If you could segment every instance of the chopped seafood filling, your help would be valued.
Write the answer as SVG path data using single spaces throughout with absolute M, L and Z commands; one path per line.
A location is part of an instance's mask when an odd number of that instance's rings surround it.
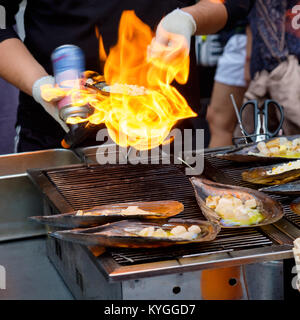
M 152 237 L 155 231 L 154 227 L 150 227 L 142 229 L 139 233 L 140 236 L 147 237 Z
M 120 213 L 123 215 L 140 215 L 144 214 L 149 215 L 149 212 L 138 208 L 138 206 L 130 206 L 125 209 L 122 209 Z
M 76 216 L 93 215 L 106 215 L 118 213 L 118 214 L 126 216 L 135 215 L 158 215 L 157 213 L 146 211 L 141 209 L 137 206 L 130 206 L 125 209 L 123 209 L 118 212 L 113 211 L 108 209 L 97 212 L 98 211 L 92 212 L 83 212 L 82 210 L 78 210 L 76 214 Z
M 76 212 L 76 216 L 83 216 L 84 214 L 83 210 L 79 210 Z
M 179 235 L 185 233 L 187 231 L 185 227 L 183 226 L 178 226 L 174 227 L 171 231 L 171 233 L 174 235 Z
M 300 160 L 297 160 L 297 161 L 286 163 L 285 164 L 274 167 L 270 170 L 266 171 L 267 175 L 274 175 L 289 171 L 293 170 L 300 169 Z
M 255 153 L 251 152 L 247 153 L 250 155 L 257 155 L 269 157 L 291 157 L 300 158 L 300 138 L 297 138 L 293 140 L 288 140 L 288 139 L 284 137 L 280 137 L 267 142 L 260 142 L 257 144 L 257 148 L 259 151 L 259 153 Z
M 188 232 L 192 233 L 197 234 L 201 233 L 201 228 L 199 226 L 193 225 L 192 226 L 188 228 Z
M 138 234 L 143 237 L 152 237 L 167 238 L 171 239 L 188 240 L 192 240 L 197 238 L 198 234 L 202 233 L 201 232 L 201 228 L 197 225 L 193 225 L 188 228 L 188 230 L 183 226 L 177 226 L 173 228 L 169 231 L 166 231 L 161 228 L 157 228 L 156 231 L 154 227 L 147 227 L 142 229 Z
M 218 215 L 228 223 L 236 225 L 249 225 L 256 224 L 260 222 L 264 219 L 263 215 L 259 212 L 257 203 L 255 198 L 249 199 L 244 202 L 240 199 L 232 195 L 228 194 L 229 195 L 217 196 L 208 196 L 206 199 L 206 205 L 210 208 L 214 210 Z
M 115 94 L 123 94 L 133 96 L 143 95 L 147 94 L 147 90 L 146 88 L 142 86 L 125 84 L 116 83 L 111 85 L 103 88 L 103 91 L 109 92 Z

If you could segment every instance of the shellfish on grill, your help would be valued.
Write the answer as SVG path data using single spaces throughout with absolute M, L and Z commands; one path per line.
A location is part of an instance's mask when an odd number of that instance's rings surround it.
M 169 200 L 165 201 L 139 202 L 121 203 L 99 206 L 86 210 L 80 210 L 69 213 L 47 216 L 38 216 L 30 217 L 30 219 L 40 223 L 55 227 L 66 228 L 90 227 L 124 219 L 135 219 L 139 218 L 148 219 L 166 219 L 178 214 L 184 210 L 184 206 L 181 202 Z
M 300 178 L 300 160 L 295 161 L 291 161 L 291 162 L 261 167 L 255 168 L 250 169 L 242 172 L 242 179 L 245 181 L 256 184 L 275 185 L 284 184 L 296 180 Z
M 300 195 L 300 181 L 295 181 L 293 182 L 281 185 L 276 185 L 259 189 L 259 191 L 272 194 L 287 195 Z
M 300 215 L 300 198 L 299 198 L 295 200 L 294 201 L 290 206 L 292 211 L 297 214 Z
M 198 204 L 203 213 L 208 220 L 220 224 L 224 228 L 256 227 L 270 224 L 280 220 L 283 216 L 283 210 L 281 206 L 277 201 L 266 195 L 258 191 L 251 189 L 237 186 L 233 186 L 216 183 L 209 180 L 194 177 L 190 179 L 193 186 Z M 246 224 L 233 222 L 228 219 L 224 219 L 213 209 L 206 204 L 206 201 L 210 195 L 212 197 L 217 196 L 221 197 L 226 196 L 232 196 L 237 198 L 244 202 L 254 199 L 257 206 L 258 211 L 262 217 L 261 221 L 255 224 Z
M 296 135 L 292 136 L 279 138 L 273 138 L 265 142 L 258 142 L 249 144 L 239 147 L 230 150 L 223 153 L 213 155 L 216 156 L 215 157 L 228 160 L 239 162 L 246 162 L 259 161 L 263 162 L 272 161 L 282 161 L 285 159 L 295 160 L 300 158 L 300 135 Z M 279 143 L 279 150 L 278 154 L 276 153 L 263 154 L 259 149 L 263 150 L 259 147 L 264 143 L 276 146 L 280 140 L 278 139 L 285 139 L 289 143 L 293 143 L 293 141 L 297 141 L 297 150 L 299 150 L 292 153 L 285 153 L 285 147 L 281 148 Z
M 119 247 L 132 248 L 153 248 L 170 246 L 175 245 L 211 241 L 215 239 L 220 230 L 220 226 L 208 221 L 179 219 L 161 220 L 155 219 L 157 220 L 140 221 L 142 220 L 125 220 L 107 224 L 101 226 L 85 229 L 80 229 L 57 231 L 50 234 L 52 237 L 85 245 L 90 246 Z M 197 237 L 191 240 L 185 240 L 175 237 L 145 236 L 141 236 L 140 231 L 147 228 L 161 229 L 169 233 L 172 228 L 183 226 L 187 229 L 193 226 L 198 226 L 201 230 Z

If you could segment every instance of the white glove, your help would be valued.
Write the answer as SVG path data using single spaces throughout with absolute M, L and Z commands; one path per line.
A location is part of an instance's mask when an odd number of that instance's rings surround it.
M 65 122 L 61 119 L 59 115 L 59 111 L 57 107 L 56 102 L 63 98 L 63 96 L 58 96 L 53 99 L 49 102 L 43 99 L 41 93 L 41 87 L 44 86 L 54 87 L 55 83 L 55 81 L 54 77 L 50 76 L 46 76 L 37 80 L 34 84 L 32 90 L 32 95 L 36 102 L 37 102 L 42 105 L 45 110 L 60 124 L 63 129 L 68 133 L 69 129 Z
M 189 54 L 190 47 L 191 37 L 195 34 L 197 27 L 196 23 L 192 15 L 180 9 L 175 9 L 161 20 L 157 28 L 156 35 L 151 44 L 149 50 L 149 57 L 155 57 L 162 54 L 162 46 L 168 49 L 167 51 L 172 52 L 185 50 Z M 182 37 L 178 37 L 179 34 Z

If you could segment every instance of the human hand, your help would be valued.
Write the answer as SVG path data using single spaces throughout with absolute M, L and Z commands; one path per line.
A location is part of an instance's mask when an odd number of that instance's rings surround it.
M 34 84 L 32 88 L 32 94 L 35 101 L 42 105 L 46 112 L 50 114 L 61 126 L 66 132 L 70 131 L 67 125 L 59 116 L 59 111 L 57 107 L 57 102 L 61 100 L 65 95 L 64 90 L 55 90 L 55 81 L 54 77 L 50 76 L 46 76 L 37 80 Z M 46 91 L 42 89 L 54 89 Z
M 156 34 L 149 47 L 148 54 L 149 59 L 159 59 L 167 63 L 175 59 L 179 56 L 185 56 L 189 54 L 191 38 L 196 31 L 196 23 L 192 15 L 180 9 L 176 9 L 164 17 L 160 22 L 157 28 Z

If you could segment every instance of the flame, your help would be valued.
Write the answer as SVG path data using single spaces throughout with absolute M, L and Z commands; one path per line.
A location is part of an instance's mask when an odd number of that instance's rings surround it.
M 96 124 L 105 123 L 111 138 L 118 144 L 123 147 L 131 146 L 139 150 L 146 150 L 162 145 L 172 128 L 178 120 L 198 116 L 191 109 L 182 95 L 171 84 L 174 80 L 183 84 L 187 82 L 189 71 L 189 57 L 188 50 L 182 51 L 186 41 L 182 35 L 171 35 L 174 46 L 170 47 L 157 44 L 155 50 L 164 52 L 167 59 L 161 60 L 159 56 L 149 57 L 149 46 L 154 38 L 150 27 L 137 18 L 133 11 L 124 11 L 120 21 L 118 43 L 110 51 L 106 57 L 101 36 L 97 30 L 101 59 L 105 59 L 104 76 L 92 77 L 95 82 L 105 80 L 110 87 L 110 94 L 101 93 L 100 91 L 83 89 L 73 89 L 67 94 L 71 95 L 73 105 L 83 105 L 87 103 L 93 107 L 95 111 L 88 119 L 90 123 Z M 52 94 L 62 94 L 61 89 L 54 88 Z M 74 123 L 87 120 L 78 118 L 67 122 Z M 42 92 L 49 97 L 51 89 L 48 88 Z M 85 76 L 90 76 L 92 72 L 87 72 Z

